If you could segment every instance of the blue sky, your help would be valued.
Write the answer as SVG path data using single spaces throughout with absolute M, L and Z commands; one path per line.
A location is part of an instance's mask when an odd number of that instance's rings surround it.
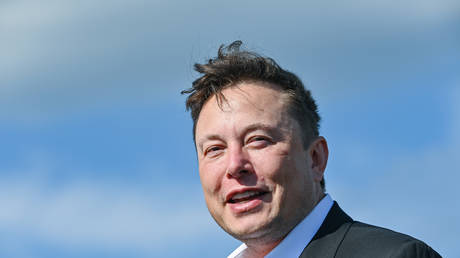
M 460 4 L 455 0 L 427 1 L 334 1 L 330 2 L 280 1 L 128 1 L 32 1 L 19 0 L 0 2 L 0 218 L 0 257 L 224 257 L 239 244 L 218 228 L 208 213 L 202 196 L 191 132 L 191 120 L 184 106 L 185 97 L 178 94 L 197 77 L 191 66 L 215 55 L 218 45 L 238 39 L 243 40 L 248 48 L 275 58 L 283 67 L 299 75 L 317 100 L 322 118 L 321 133 L 328 139 L 331 155 L 326 174 L 327 190 L 353 218 L 410 234 L 425 241 L 446 257 L 455 257 L 460 251 L 458 244 L 460 203 L 458 197 L 460 140 Z

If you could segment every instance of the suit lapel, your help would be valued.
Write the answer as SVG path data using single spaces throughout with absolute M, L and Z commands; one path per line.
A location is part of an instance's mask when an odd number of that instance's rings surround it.
M 300 256 L 301 258 L 312 257 L 334 257 L 336 252 L 346 233 L 353 222 L 352 218 L 347 215 L 339 206 L 335 201 L 333 205 L 327 216 L 315 235 L 308 245 L 305 248 Z

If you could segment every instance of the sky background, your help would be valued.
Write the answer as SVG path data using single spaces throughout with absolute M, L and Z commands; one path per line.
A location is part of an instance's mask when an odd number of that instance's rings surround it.
M 274 58 L 283 67 L 297 74 L 317 99 L 322 118 L 321 133 L 329 142 L 330 158 L 326 174 L 327 190 L 354 219 L 382 226 L 420 238 L 446 257 L 459 257 L 460 211 L 460 133 L 460 2 L 456 0 L 378 1 L 215 1 L 209 0 L 187 1 L 14 0 L 1 0 L 0 5 L 0 257 L 224 257 L 240 244 L 214 224 L 203 200 L 192 138 L 192 122 L 184 107 L 185 96 L 179 95 L 197 76 L 191 65 L 215 56 L 218 45 L 240 39 L 250 49 Z

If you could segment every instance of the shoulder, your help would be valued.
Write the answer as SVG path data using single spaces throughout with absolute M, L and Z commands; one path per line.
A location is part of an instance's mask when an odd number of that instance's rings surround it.
M 410 236 L 387 229 L 355 221 L 342 210 L 335 202 L 320 228 L 310 243 L 306 246 L 300 257 L 316 257 L 327 258 L 331 257 L 338 258 L 365 258 L 369 257 L 378 258 L 401 258 L 408 257 L 437 258 L 441 257 L 437 252 L 421 241 Z
M 337 251 L 337 257 L 440 257 L 440 255 L 433 250 L 427 245 L 421 241 L 410 236 L 387 229 L 359 222 L 352 222 L 347 231 Z
M 388 229 L 364 223 L 358 221 L 354 221 L 349 228 L 347 234 L 347 240 L 352 241 L 356 239 L 362 240 L 366 240 L 366 242 L 371 242 L 378 241 L 379 243 L 386 242 L 390 243 L 389 244 L 393 243 L 397 243 L 410 241 L 417 240 L 409 235 L 404 234 Z

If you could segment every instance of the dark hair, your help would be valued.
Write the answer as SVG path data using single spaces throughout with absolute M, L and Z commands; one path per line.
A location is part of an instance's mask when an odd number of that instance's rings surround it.
M 215 94 L 218 101 L 226 100 L 221 91 L 224 89 L 246 81 L 271 83 L 279 86 L 280 91 L 286 93 L 289 100 L 287 104 L 289 112 L 294 119 L 298 122 L 303 131 L 302 135 L 304 147 L 307 148 L 311 141 L 319 135 L 319 125 L 320 119 L 317 106 L 309 90 L 306 90 L 302 82 L 295 74 L 283 69 L 272 59 L 247 50 L 240 50 L 242 43 L 241 41 L 235 41 L 227 46 L 221 45 L 215 58 L 209 59 L 207 63 L 194 65 L 195 70 L 203 75 L 197 79 L 192 84 L 192 88 L 182 91 L 181 94 L 191 94 L 187 97 L 186 104 L 187 110 L 191 110 L 191 114 L 193 122 L 193 135 L 195 139 L 196 124 L 203 106 L 208 99 Z M 324 190 L 324 178 L 320 183 Z

